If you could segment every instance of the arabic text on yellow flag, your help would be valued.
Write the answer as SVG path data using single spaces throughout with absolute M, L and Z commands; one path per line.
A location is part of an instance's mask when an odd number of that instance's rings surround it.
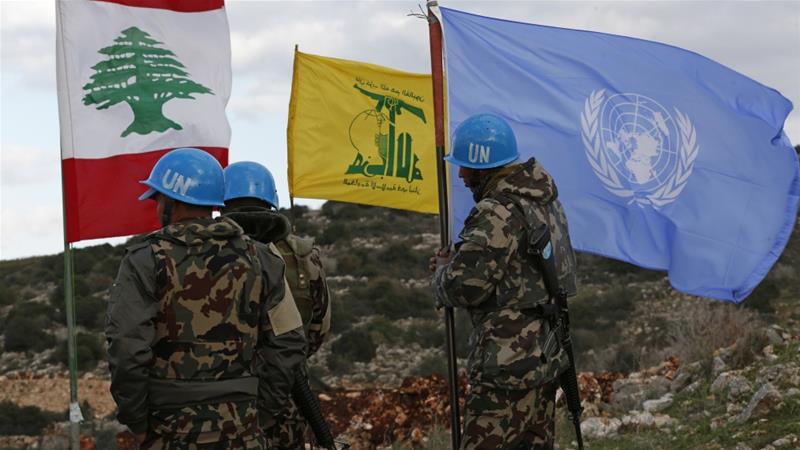
M 306 54 L 296 51 L 288 130 L 289 187 L 292 196 L 334 200 L 438 214 L 438 204 L 433 117 L 432 86 L 430 75 L 409 73 L 369 64 Z

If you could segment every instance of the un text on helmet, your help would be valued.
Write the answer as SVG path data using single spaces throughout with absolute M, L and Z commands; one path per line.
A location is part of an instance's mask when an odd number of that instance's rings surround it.
M 480 163 L 488 163 L 490 159 L 490 147 L 474 143 L 470 143 L 469 148 L 468 157 L 470 162 L 473 163 L 479 162 Z
M 188 189 L 196 184 L 194 180 L 190 177 L 185 177 L 177 172 L 172 172 L 172 169 L 167 169 L 162 180 L 162 186 L 166 189 L 184 196 L 187 194 Z M 170 174 L 172 174 L 171 180 L 170 178 Z

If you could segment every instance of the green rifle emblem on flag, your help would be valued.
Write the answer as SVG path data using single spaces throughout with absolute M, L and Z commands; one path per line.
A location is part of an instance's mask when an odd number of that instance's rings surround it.
M 405 110 L 426 123 L 424 111 L 396 97 L 376 93 L 365 90 L 356 84 L 353 88 L 377 102 L 375 109 L 368 109 L 358 114 L 351 123 L 349 131 L 351 143 L 358 152 L 353 162 L 344 174 L 360 174 L 368 177 L 377 176 L 386 176 L 403 178 L 410 183 L 415 180 L 423 180 L 422 174 L 417 165 L 419 158 L 412 150 L 413 139 L 410 133 L 402 132 L 396 137 L 396 119 Z M 357 142 L 360 135 L 374 136 L 374 140 L 367 142 Z M 380 161 L 374 160 L 369 154 L 374 153 L 367 148 L 375 149 Z M 372 127 L 372 130 L 359 130 L 363 126 Z M 387 123 L 388 128 L 384 134 L 384 127 Z M 383 113 L 384 108 L 388 113 L 388 117 Z
M 161 43 L 151 38 L 149 34 L 135 27 L 130 27 L 122 31 L 120 36 L 113 40 L 116 44 L 100 49 L 98 53 L 107 55 L 107 59 L 96 64 L 92 68 L 95 72 L 91 77 L 91 82 L 82 87 L 88 93 L 82 98 L 85 105 L 96 104 L 98 110 L 108 108 L 125 101 L 133 111 L 134 121 L 121 133 L 122 138 L 134 132 L 144 135 L 154 132 L 163 132 L 171 128 L 181 130 L 182 126 L 163 115 L 162 108 L 165 103 L 174 99 L 195 99 L 192 94 L 214 94 L 210 89 L 189 79 L 184 65 L 176 59 L 176 55 L 171 50 L 157 47 Z

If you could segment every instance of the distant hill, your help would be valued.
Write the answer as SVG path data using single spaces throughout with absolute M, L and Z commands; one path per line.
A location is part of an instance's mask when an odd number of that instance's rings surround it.
M 440 352 L 443 335 L 440 313 L 434 310 L 426 261 L 439 246 L 437 216 L 346 203 L 326 202 L 319 211 L 297 206 L 291 216 L 298 234 L 313 236 L 321 247 L 334 295 L 333 331 L 342 343 L 329 342 L 312 362 L 315 372 L 332 380 L 354 373 L 358 382 L 376 381 L 383 371 L 375 369 L 373 380 L 364 379 L 353 363 L 368 364 L 376 357 L 380 360 L 379 348 L 422 349 L 410 352 L 424 359 L 401 371 L 389 370 L 396 377 L 384 377 L 380 380 L 397 382 L 404 373 L 425 374 L 444 367 Z M 636 370 L 658 358 L 674 343 L 675 325 L 698 307 L 746 309 L 757 313 L 764 321 L 783 323 L 800 321 L 796 307 L 800 293 L 800 245 L 797 226 L 788 246 L 769 276 L 739 308 L 721 302 L 690 298 L 671 289 L 664 273 L 646 270 L 625 263 L 587 254 L 578 254 L 580 292 L 571 302 L 575 346 L 582 366 L 590 370 Z M 38 352 L 52 347 L 60 351 L 63 343 L 63 256 L 55 255 L 0 261 L 0 331 L 4 351 Z M 74 250 L 77 321 L 83 336 L 82 368 L 91 368 L 103 355 L 101 333 L 108 293 L 126 246 L 108 244 Z M 466 338 L 471 327 L 465 314 L 458 314 L 459 357 L 467 357 Z

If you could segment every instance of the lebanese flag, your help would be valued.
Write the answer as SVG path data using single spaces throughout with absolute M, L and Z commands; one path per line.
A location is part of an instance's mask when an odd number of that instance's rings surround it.
M 58 0 L 57 5 L 57 72 L 66 242 L 149 232 L 160 227 L 153 201 L 137 201 L 146 188 L 138 182 L 147 178 L 155 162 L 165 153 L 178 147 L 198 147 L 212 154 L 223 166 L 227 165 L 230 129 L 225 112 L 231 89 L 231 57 L 229 29 L 223 0 Z

